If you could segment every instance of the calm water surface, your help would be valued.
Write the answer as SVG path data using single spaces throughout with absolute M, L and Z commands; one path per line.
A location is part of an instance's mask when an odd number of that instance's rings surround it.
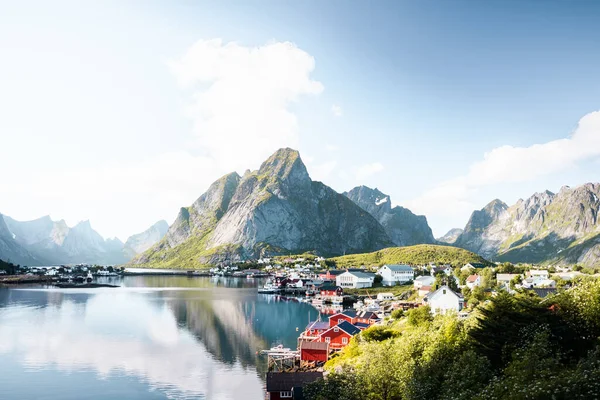
M 317 311 L 307 304 L 282 300 L 273 296 L 256 294 L 256 286 L 261 282 L 238 278 L 210 278 L 175 276 L 103 278 L 122 287 L 113 289 L 72 289 L 38 288 L 0 289 L 0 399 L 191 399 L 264 399 L 264 381 L 267 361 L 255 352 L 279 344 L 295 349 L 297 336 L 309 319 L 316 319 Z

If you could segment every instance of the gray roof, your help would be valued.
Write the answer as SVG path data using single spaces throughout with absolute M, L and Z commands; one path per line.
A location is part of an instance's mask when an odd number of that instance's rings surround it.
M 349 271 L 346 271 L 350 274 L 354 275 L 355 277 L 362 278 L 374 278 L 376 274 L 367 272 Z
M 387 264 L 383 266 L 387 266 L 390 270 L 397 272 L 406 271 L 412 272 L 413 270 L 413 268 L 408 265 L 393 264 L 389 265 Z

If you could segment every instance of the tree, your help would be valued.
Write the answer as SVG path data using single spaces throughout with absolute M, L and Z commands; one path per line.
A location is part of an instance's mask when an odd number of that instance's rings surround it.
M 380 274 L 376 274 L 374 278 L 373 285 L 373 287 L 378 287 L 382 285 L 383 278 Z
M 431 308 L 427 305 L 426 305 L 413 309 L 412 309 L 407 312 L 408 318 L 408 322 L 410 325 L 417 326 L 425 324 L 430 322 L 434 319 L 431 314 Z

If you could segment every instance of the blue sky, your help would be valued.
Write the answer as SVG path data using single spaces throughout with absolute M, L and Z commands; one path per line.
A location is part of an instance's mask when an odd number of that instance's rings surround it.
M 537 191 L 598 180 L 600 146 L 600 96 L 600 27 L 600 4 L 594 2 L 406 1 L 382 2 L 334 1 L 262 1 L 232 2 L 109 1 L 84 4 L 80 2 L 0 2 L 0 48 L 4 49 L 0 71 L 0 129 L 5 177 L 0 193 L 0 211 L 17 219 L 31 219 L 47 214 L 72 224 L 88 218 L 102 235 L 124 238 L 163 218 L 171 222 L 180 207 L 191 204 L 217 177 L 232 170 L 256 169 L 264 158 L 281 146 L 298 147 L 313 179 L 321 180 L 340 192 L 362 183 L 390 194 L 394 203 L 426 215 L 436 235 L 465 224 L 471 212 L 497 197 L 510 204 Z

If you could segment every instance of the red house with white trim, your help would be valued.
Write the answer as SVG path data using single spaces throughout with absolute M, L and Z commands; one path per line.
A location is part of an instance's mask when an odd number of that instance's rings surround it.
M 328 343 L 331 350 L 337 350 L 341 349 L 347 345 L 352 337 L 362 331 L 357 327 L 346 321 L 344 321 L 330 328 L 326 331 L 321 334 L 318 338 L 313 341 L 318 342 L 323 342 Z

